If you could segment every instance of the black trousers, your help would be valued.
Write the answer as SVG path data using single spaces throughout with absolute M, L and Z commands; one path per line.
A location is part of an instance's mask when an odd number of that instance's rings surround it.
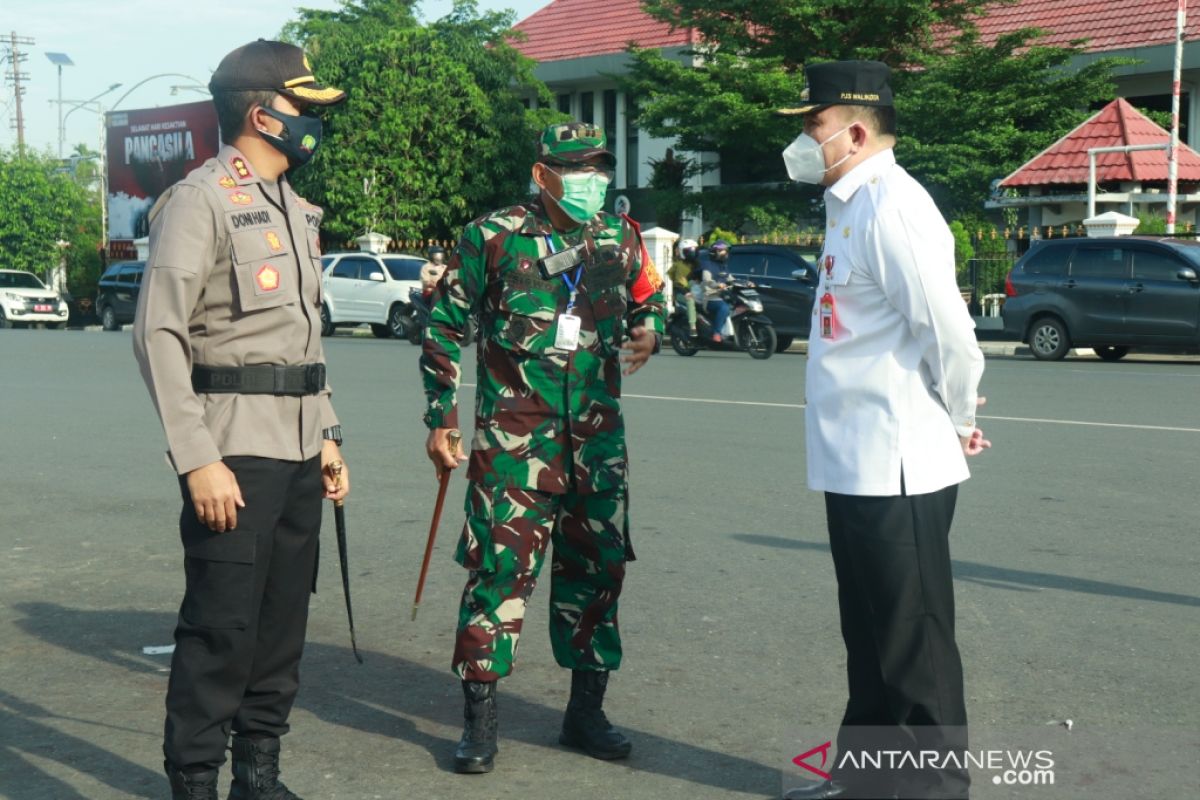
M 846 646 L 849 696 L 838 738 L 838 752 L 867 749 L 960 750 L 966 748 L 966 715 L 961 661 L 955 639 L 955 614 L 949 544 L 949 536 L 957 495 L 957 485 L 926 495 L 886 497 L 855 496 L 825 493 L 831 551 L 837 576 L 842 635 Z M 850 784 L 875 786 L 883 779 L 882 796 L 966 798 L 970 778 L 964 769 L 928 770 L 915 771 L 843 773 L 837 777 Z
M 222 765 L 231 732 L 256 737 L 279 737 L 288 731 L 287 721 L 299 684 L 299 665 L 305 637 L 309 597 L 314 584 L 323 496 L 319 457 L 301 463 L 254 457 L 230 457 L 223 460 L 236 476 L 246 506 L 238 511 L 237 528 L 221 534 L 209 530 L 196 517 L 184 477 L 180 479 L 183 497 L 180 528 L 185 554 L 186 588 L 175 632 L 176 645 L 167 693 L 164 753 L 168 762 L 182 770 L 213 769 Z

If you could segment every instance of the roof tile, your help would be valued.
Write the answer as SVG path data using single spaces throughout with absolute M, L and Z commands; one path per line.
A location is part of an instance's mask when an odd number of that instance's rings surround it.
M 1122 98 L 1118 98 L 1000 182 L 1003 187 L 1087 184 L 1088 180 L 1088 148 L 1167 143 L 1171 137 L 1168 132 L 1148 118 Z M 1097 182 L 1125 181 L 1164 182 L 1168 179 L 1168 159 L 1166 150 L 1097 154 Z M 1178 181 L 1200 181 L 1200 154 L 1181 143 L 1178 161 Z
M 998 36 L 1026 27 L 1042 28 L 1048 34 L 1040 43 L 1062 46 L 1079 39 L 1089 39 L 1086 48 L 1090 53 L 1138 47 L 1174 44 L 1178 0 L 1018 0 L 1012 4 L 993 4 L 977 22 L 983 44 L 991 44 Z M 1185 37 L 1192 40 L 1200 36 L 1200 17 L 1191 14 L 1186 23 Z
M 675 28 L 646 14 L 641 8 L 639 0 L 555 0 L 518 23 L 515 28 L 525 34 L 527 40 L 512 42 L 515 48 L 536 61 L 545 62 L 624 52 L 630 42 L 649 48 L 687 45 L 693 41 L 690 29 Z

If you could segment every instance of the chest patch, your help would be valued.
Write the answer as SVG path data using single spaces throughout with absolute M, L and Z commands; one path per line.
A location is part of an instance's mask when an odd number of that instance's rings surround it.
M 271 264 L 264 264 L 257 272 L 255 276 L 256 283 L 260 291 L 266 293 L 278 290 L 280 283 L 280 275 L 277 269 Z

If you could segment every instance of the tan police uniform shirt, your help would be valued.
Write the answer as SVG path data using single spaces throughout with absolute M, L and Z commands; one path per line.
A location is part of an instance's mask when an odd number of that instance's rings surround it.
M 234 147 L 224 146 L 218 154 L 165 192 L 150 212 L 149 258 L 142 283 L 133 335 L 134 352 L 166 432 L 170 461 L 180 475 L 235 454 L 293 461 L 307 460 L 321 453 L 323 428 L 337 424 L 328 386 L 318 395 L 305 397 L 194 392 L 191 380 L 192 365 L 227 367 L 263 364 L 298 365 L 325 361 L 320 339 L 321 271 L 318 231 L 323 210 L 300 199 L 283 177 L 275 183 L 258 178 L 248 161 Z

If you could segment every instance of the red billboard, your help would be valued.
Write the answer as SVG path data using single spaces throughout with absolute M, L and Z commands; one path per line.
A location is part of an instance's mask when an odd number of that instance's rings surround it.
M 210 100 L 157 108 L 107 113 L 107 161 L 109 237 L 119 250 L 122 243 L 148 236 L 149 228 L 148 213 L 156 200 L 166 189 L 217 153 L 219 146 L 218 124 L 214 108 Z

